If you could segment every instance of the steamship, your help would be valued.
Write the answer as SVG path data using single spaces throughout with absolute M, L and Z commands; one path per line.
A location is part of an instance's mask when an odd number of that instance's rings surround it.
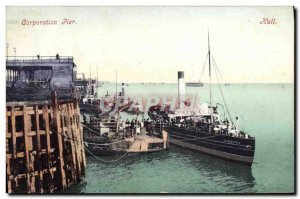
M 154 121 L 164 121 L 168 123 L 169 137 L 169 143 L 177 146 L 220 158 L 227 160 L 252 166 L 255 152 L 255 138 L 240 129 L 239 124 L 238 117 L 233 120 L 227 106 L 221 87 L 219 87 L 221 92 L 224 103 L 224 106 L 220 103 L 212 104 L 211 81 L 211 58 L 209 42 L 209 37 L 208 39 L 208 53 L 210 85 L 210 103 L 204 103 L 196 108 L 189 108 L 190 103 L 186 98 L 185 91 L 184 74 L 183 70 L 178 72 L 178 96 L 180 108 L 172 111 L 167 107 L 165 105 L 162 109 L 160 105 L 154 106 L 149 109 L 148 114 Z M 219 107 L 223 108 L 224 115 L 222 119 L 221 116 L 218 112 Z M 218 71 L 217 66 L 214 62 L 213 66 L 218 80 Z M 226 113 L 228 114 L 228 118 L 226 117 Z
M 200 87 L 204 85 L 203 83 L 199 81 L 200 82 L 187 82 L 186 85 L 188 87 Z

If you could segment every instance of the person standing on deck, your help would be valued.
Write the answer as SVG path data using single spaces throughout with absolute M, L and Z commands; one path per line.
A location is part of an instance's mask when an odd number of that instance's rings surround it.
M 126 129 L 126 125 L 124 121 L 123 120 L 121 124 L 123 132 L 123 136 L 125 137 Z
M 149 130 L 149 125 L 148 127 L 149 123 L 149 117 L 146 121 L 145 119 L 145 124 L 144 124 L 146 128 L 146 132 L 150 131 Z
M 150 124 L 151 124 L 151 135 L 155 134 L 154 133 L 154 130 L 155 124 L 152 120 Z
M 128 131 L 130 126 L 130 123 L 128 119 L 126 121 L 126 131 Z
M 131 123 L 131 127 L 132 137 L 134 133 L 134 126 L 135 124 L 134 119 L 132 119 Z
M 83 123 L 86 124 L 86 117 L 84 113 L 83 114 Z

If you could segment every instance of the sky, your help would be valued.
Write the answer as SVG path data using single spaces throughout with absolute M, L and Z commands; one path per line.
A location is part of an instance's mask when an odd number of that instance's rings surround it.
M 203 74 L 201 73 L 208 51 L 208 31 L 210 36 L 211 53 L 222 75 L 221 81 L 227 83 L 294 83 L 294 16 L 292 7 L 137 7 L 29 7 L 12 7 L 8 6 L 6 10 L 6 40 L 8 44 L 8 56 L 14 56 L 13 48 L 16 48 L 16 56 L 55 56 L 57 53 L 62 56 L 73 56 L 79 73 L 84 72 L 88 78 L 91 69 L 92 77 L 96 77 L 97 65 L 99 78 L 103 81 L 115 81 L 115 73 L 118 72 L 118 82 L 170 82 L 175 83 L 177 79 L 177 71 L 181 70 L 185 72 L 185 81 L 199 81 L 208 82 L 208 62 Z M 51 25 L 33 25 L 32 22 L 47 21 L 58 22 Z M 276 24 L 267 24 L 261 23 L 264 18 L 275 19 Z M 71 24 L 60 24 L 65 18 L 75 22 Z M 212 71 L 212 82 L 218 81 Z

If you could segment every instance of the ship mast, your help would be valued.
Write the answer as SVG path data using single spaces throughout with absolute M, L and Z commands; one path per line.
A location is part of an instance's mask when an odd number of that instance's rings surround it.
M 117 101 L 117 70 L 115 76 L 116 74 L 116 86 L 115 84 L 116 88 L 116 94 L 115 98 Z
M 91 86 L 91 64 L 90 66 L 90 81 L 89 82 Z
M 211 118 L 210 122 L 213 123 L 213 117 L 212 102 L 212 94 L 211 90 L 212 92 L 211 87 L 211 67 L 210 52 L 210 44 L 209 35 L 209 31 L 208 33 L 208 50 L 209 66 L 209 77 L 210 85 L 209 83 L 210 87 L 210 108 Z
M 89 95 L 92 95 L 92 87 L 91 74 L 91 63 L 90 65 L 90 71 L 89 84 Z
M 98 64 L 97 67 L 97 79 L 96 84 L 98 89 L 98 83 L 99 85 L 98 80 Z

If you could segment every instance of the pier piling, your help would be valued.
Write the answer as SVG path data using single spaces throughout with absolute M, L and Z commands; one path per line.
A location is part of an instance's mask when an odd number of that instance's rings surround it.
M 72 184 L 78 182 L 84 174 L 85 166 L 85 159 L 84 150 L 80 120 L 79 107 L 76 100 L 71 100 L 58 101 L 56 92 L 52 92 L 52 101 L 26 102 L 9 102 L 6 106 L 6 167 L 7 189 L 7 193 L 50 193 L 64 190 Z

